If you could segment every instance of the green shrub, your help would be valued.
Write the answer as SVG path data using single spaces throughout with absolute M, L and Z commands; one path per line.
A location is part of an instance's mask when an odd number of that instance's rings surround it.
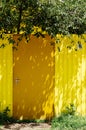
M 69 107 L 65 107 L 67 108 L 62 112 L 60 116 L 56 117 L 53 118 L 51 124 L 53 129 L 54 128 L 58 128 L 58 130 L 80 130 L 78 129 L 82 130 L 86 130 L 86 117 L 79 116 L 75 114 L 76 112 L 76 110 L 73 104 L 69 104 L 71 105 Z
M 66 109 L 62 111 L 62 115 L 75 115 L 76 113 L 76 106 L 75 108 L 74 104 L 71 104 L 65 108 Z
M 8 108 L 10 107 L 6 107 L 1 113 L 0 111 L 0 125 L 7 124 L 15 122 L 15 119 L 14 118 L 9 116 L 10 109 Z

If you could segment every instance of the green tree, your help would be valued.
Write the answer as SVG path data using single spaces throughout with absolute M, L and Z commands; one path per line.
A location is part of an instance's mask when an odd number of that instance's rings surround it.
M 86 33 L 86 1 L 84 0 L 54 0 L 54 2 L 51 1 L 53 0 L 46 0 L 48 1 L 42 0 L 6 0 L 0 11 L 0 28 L 1 32 L 6 33 L 15 33 L 19 34 L 19 33 L 23 32 L 24 35 L 31 34 L 29 33 L 33 32 L 33 27 L 35 26 L 40 27 L 50 35 L 53 36 L 57 36 L 55 35 L 59 33 L 62 34 L 73 34 L 71 33 L 77 34 L 81 34 Z

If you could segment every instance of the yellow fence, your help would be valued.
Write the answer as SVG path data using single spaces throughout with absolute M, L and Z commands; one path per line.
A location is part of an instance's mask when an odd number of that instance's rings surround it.
M 86 35 L 79 36 L 79 37 L 76 35 L 72 35 L 71 37 L 58 35 L 58 40 L 60 39 L 59 43 L 57 44 L 56 45 L 55 65 L 55 111 L 57 116 L 66 106 L 68 106 L 72 103 L 77 107 L 77 111 L 79 114 L 86 115 Z M 58 51 L 58 47 L 60 47 L 60 51 Z M 71 46 L 72 46 L 72 48 L 68 47 Z
M 0 49 L 0 111 L 1 111 L 7 107 L 8 106 L 11 111 L 10 112 L 11 116 L 12 114 L 12 108 L 13 104 L 12 106 L 13 101 L 12 100 L 13 96 L 12 93 L 13 95 L 12 88 L 13 90 L 12 86 L 13 88 L 12 80 L 13 82 L 12 78 L 13 80 L 12 76 L 13 77 L 12 60 L 13 60 L 12 56 L 13 58 L 12 53 L 12 45 L 9 45 L 8 42 L 7 38 L 3 40 L 0 39 L 0 46 L 5 44 L 6 45 L 3 49 L 3 45 Z
M 72 103 L 77 107 L 77 111 L 79 114 L 86 115 L 86 35 L 82 35 L 78 37 L 77 35 L 66 36 L 58 35 L 57 36 L 57 42 L 59 43 L 51 45 L 52 41 L 53 41 L 50 37 L 46 36 L 46 38 L 40 38 L 42 37 L 37 38 L 32 36 L 28 44 L 26 44 L 25 39 L 22 39 L 16 51 L 15 49 L 13 55 L 12 52 L 12 46 L 8 45 L 4 48 L 0 48 L 0 110 L 4 109 L 8 105 L 11 111 L 11 115 L 13 113 L 14 117 L 17 117 L 21 119 L 26 118 L 33 119 L 33 118 L 37 119 L 41 118 L 39 119 L 51 118 L 52 116 L 60 114 L 65 108 L 67 106 L 71 103 Z M 5 39 L 4 43 L 8 43 L 9 42 Z M 14 37 L 17 42 L 17 38 L 15 35 Z M 0 40 L 0 44 L 4 41 Z

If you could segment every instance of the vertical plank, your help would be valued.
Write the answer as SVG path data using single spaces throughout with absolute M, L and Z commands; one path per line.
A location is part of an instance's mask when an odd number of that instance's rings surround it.
M 60 52 L 59 53 L 57 49 L 54 51 L 56 51 L 55 60 L 55 109 L 56 115 L 57 115 L 62 112 L 65 108 L 67 106 L 69 106 L 69 104 L 73 103 L 77 109 L 77 113 L 84 115 L 86 115 L 86 77 L 85 79 L 86 75 L 86 42 L 85 44 L 86 35 L 83 35 L 84 38 L 82 38 L 82 36 L 75 35 L 71 35 L 71 37 L 65 36 L 62 39 L 59 35 L 60 39 L 60 49 L 63 44 L 63 46 Z M 68 49 L 67 47 L 72 45 L 71 40 L 74 42 L 74 46 L 72 46 L 72 49 Z M 81 43 L 82 45 L 81 49 L 78 45 L 78 43 Z M 56 43 L 56 49 L 57 47 L 58 46 Z
M 12 89 L 13 82 L 12 84 L 13 77 L 13 69 L 12 64 L 13 60 L 12 51 L 12 45 L 8 44 L 8 42 L 9 42 L 7 38 L 3 39 L 5 40 L 0 39 L 0 45 L 3 43 L 7 45 L 3 48 L 0 48 L 0 111 L 1 111 L 7 107 L 9 107 L 10 111 L 10 115 L 12 115 L 12 104 L 13 106 L 12 101 L 12 96 L 13 98 L 12 92 L 13 94 Z

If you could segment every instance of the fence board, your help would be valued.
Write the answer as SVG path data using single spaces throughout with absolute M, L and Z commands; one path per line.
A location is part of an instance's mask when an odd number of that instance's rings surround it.
M 77 111 L 79 114 L 86 115 L 86 35 L 83 35 L 79 37 L 76 35 L 72 35 L 71 38 L 66 36 L 62 37 L 60 36 L 62 35 L 58 35 L 59 39 L 60 37 L 60 41 L 59 43 L 55 45 L 56 50 L 55 61 L 55 111 L 57 116 L 61 111 L 62 111 L 66 108 L 65 107 L 72 103 L 77 107 Z M 72 47 L 72 49 L 69 49 L 66 47 L 73 44 L 72 41 L 74 42 L 75 46 Z M 78 43 L 82 44 L 82 48 L 80 45 L 78 48 Z M 59 53 L 58 49 L 59 45 L 61 49 Z
M 10 114 L 12 115 L 12 95 L 13 97 L 12 92 L 13 94 L 12 89 L 13 86 L 12 85 L 13 78 L 11 77 L 13 77 L 12 62 L 13 59 L 12 56 L 13 58 L 12 53 L 12 45 L 9 45 L 8 42 L 7 38 L 3 40 L 0 39 L 0 45 L 3 43 L 7 44 L 6 45 L 4 48 L 0 48 L 0 111 L 1 111 L 7 107 L 8 106 L 10 110 Z

